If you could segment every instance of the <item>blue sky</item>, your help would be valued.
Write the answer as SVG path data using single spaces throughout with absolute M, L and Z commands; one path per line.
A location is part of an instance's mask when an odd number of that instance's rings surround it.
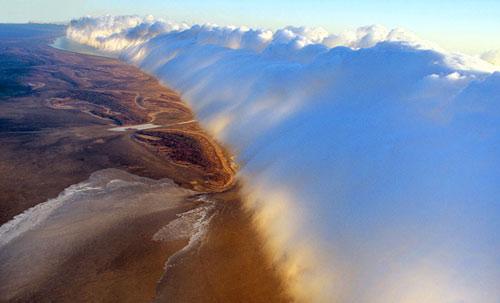
M 84 15 L 121 14 L 152 14 L 159 17 L 167 17 L 174 20 L 200 23 L 209 22 L 221 24 L 246 25 L 254 27 L 274 28 L 292 25 L 321 26 L 332 32 L 364 25 L 381 24 L 390 27 L 403 27 L 415 32 L 424 38 L 437 42 L 449 49 L 473 53 L 478 53 L 493 49 L 500 49 L 500 0 L 477 0 L 473 1 L 457 0 L 421 0 L 417 1 L 401 0 L 353 0 L 349 1 L 301 0 L 278 1 L 250 0 L 231 1 L 227 0 L 206 1 L 194 0 L 143 0 L 139 1 L 125 0 L 71 0 L 1 0 L 0 22 L 53 21 L 64 21 Z

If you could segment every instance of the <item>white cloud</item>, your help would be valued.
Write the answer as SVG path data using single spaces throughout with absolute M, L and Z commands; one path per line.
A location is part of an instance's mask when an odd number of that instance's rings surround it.
M 495 249 L 487 243 L 500 241 L 495 232 L 500 210 L 496 201 L 500 193 L 495 180 L 500 180 L 499 145 L 500 73 L 493 73 L 497 68 L 481 59 L 447 51 L 402 29 L 389 30 L 381 26 L 371 26 L 335 35 L 320 29 L 289 27 L 272 32 L 266 30 L 208 25 L 167 24 L 159 30 L 150 30 L 154 20 L 141 21 L 134 17 L 118 17 L 115 25 L 111 17 L 75 20 L 68 29 L 68 37 L 76 41 L 111 51 L 118 51 L 122 58 L 155 75 L 182 93 L 204 124 L 222 141 L 237 149 L 243 165 L 242 171 L 252 203 L 268 233 L 273 256 L 288 266 L 286 272 L 299 298 L 315 302 L 376 302 L 373 298 L 383 292 L 385 302 L 413 302 L 419 298 L 420 285 L 444 285 L 429 296 L 436 303 L 448 302 L 456 299 L 451 282 L 463 286 L 460 296 L 466 302 L 496 303 L 500 297 L 499 290 L 493 286 L 500 276 Z M 447 271 L 435 278 L 431 269 L 413 277 L 416 265 L 424 261 L 441 264 L 443 251 L 447 253 Z M 387 272 L 395 271 L 409 284 L 402 288 L 397 278 L 390 278 Z
M 495 65 L 500 66 L 500 50 L 493 50 L 483 53 L 481 56 L 482 59 L 490 63 Z

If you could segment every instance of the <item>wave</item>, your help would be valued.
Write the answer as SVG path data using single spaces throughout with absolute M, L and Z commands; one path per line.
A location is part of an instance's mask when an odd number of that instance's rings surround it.
M 381 26 L 370 26 L 339 34 L 331 34 L 321 29 L 289 27 L 273 31 L 240 27 L 222 27 L 214 25 L 190 25 L 134 16 L 106 17 L 87 17 L 72 21 L 67 30 L 67 38 L 116 55 L 152 74 L 182 94 L 206 128 L 238 154 L 248 207 L 256 212 L 256 223 L 266 237 L 270 256 L 282 266 L 284 276 L 298 301 L 313 302 L 436 302 L 497 302 L 499 298 L 500 260 L 497 253 L 500 247 L 499 225 L 500 135 L 500 68 L 478 58 L 445 50 L 402 29 L 389 30 Z

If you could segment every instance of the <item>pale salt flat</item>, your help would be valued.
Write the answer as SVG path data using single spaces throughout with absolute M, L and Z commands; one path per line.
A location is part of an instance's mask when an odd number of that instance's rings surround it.
M 162 125 L 156 125 L 152 123 L 144 123 L 146 124 L 132 125 L 124 126 L 111 128 L 108 130 L 113 131 L 122 132 L 130 130 L 141 130 L 157 128 L 161 126 Z
M 118 227 L 125 223 L 132 224 L 139 218 L 172 211 L 181 206 L 194 192 L 179 187 L 172 181 L 167 179 L 155 180 L 141 177 L 116 169 L 105 169 L 93 173 L 87 180 L 69 187 L 58 196 L 25 211 L 0 227 L 0 301 L 4 302 L 11 301 L 11 297 L 31 287 L 35 282 L 45 279 L 46 275 L 54 275 L 60 266 L 72 258 L 82 245 L 96 239 L 103 233 Z M 179 225 L 177 231 L 180 233 L 190 235 L 190 242 L 196 238 L 201 229 L 199 225 L 203 221 L 201 217 L 191 225 L 185 225 L 191 230 L 185 231 Z

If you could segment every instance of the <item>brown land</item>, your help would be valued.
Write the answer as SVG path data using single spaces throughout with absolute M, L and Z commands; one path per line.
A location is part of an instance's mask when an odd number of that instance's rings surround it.
M 199 126 L 190 110 L 181 100 L 177 93 L 162 86 L 152 77 L 117 60 L 62 51 L 47 46 L 48 42 L 63 31 L 63 27 L 34 25 L 0 25 L 0 172 L 0 224 L 7 222 L 22 211 L 56 196 L 66 187 L 84 181 L 95 171 L 108 168 L 118 168 L 133 174 L 155 179 L 168 178 L 185 188 L 209 194 L 216 203 L 213 217 L 207 235 L 198 247 L 172 259 L 166 274 L 163 267 L 165 262 L 187 244 L 187 239 L 164 242 L 151 241 L 152 236 L 178 214 L 198 206 L 190 200 L 175 209 L 131 218 L 97 235 L 90 242 L 82 243 L 73 253 L 71 259 L 42 281 L 26 285 L 14 295 L 7 293 L 8 287 L 0 288 L 0 300 L 12 302 L 169 302 L 287 302 L 285 288 L 276 271 L 264 255 L 261 240 L 252 224 L 252 215 L 243 210 L 234 176 L 235 166 L 225 150 Z M 151 123 L 162 127 L 145 130 L 109 131 L 111 127 Z M 8 281 L 10 277 L 0 276 L 0 281 Z
M 0 177 L 0 223 L 5 222 L 23 210 L 57 195 L 62 189 L 85 179 L 94 171 L 111 167 L 124 169 L 132 173 L 155 178 L 167 177 L 173 179 L 180 185 L 203 191 L 222 191 L 232 184 L 233 166 L 215 141 L 203 131 L 195 120 L 192 113 L 175 92 L 160 85 L 156 79 L 143 73 L 136 68 L 112 59 L 60 51 L 46 45 L 46 40 L 26 40 L 14 39 L 10 44 L 8 39 L 2 41 L 0 52 L 4 58 L 11 58 L 3 67 L 9 79 L 18 74 L 16 86 L 25 87 L 27 91 L 18 96 L 4 95 L 1 102 L 0 115 L 1 139 L 0 168 L 3 173 Z M 154 130 L 130 131 L 122 133 L 110 132 L 108 128 L 119 125 L 134 125 L 148 122 L 165 126 Z

